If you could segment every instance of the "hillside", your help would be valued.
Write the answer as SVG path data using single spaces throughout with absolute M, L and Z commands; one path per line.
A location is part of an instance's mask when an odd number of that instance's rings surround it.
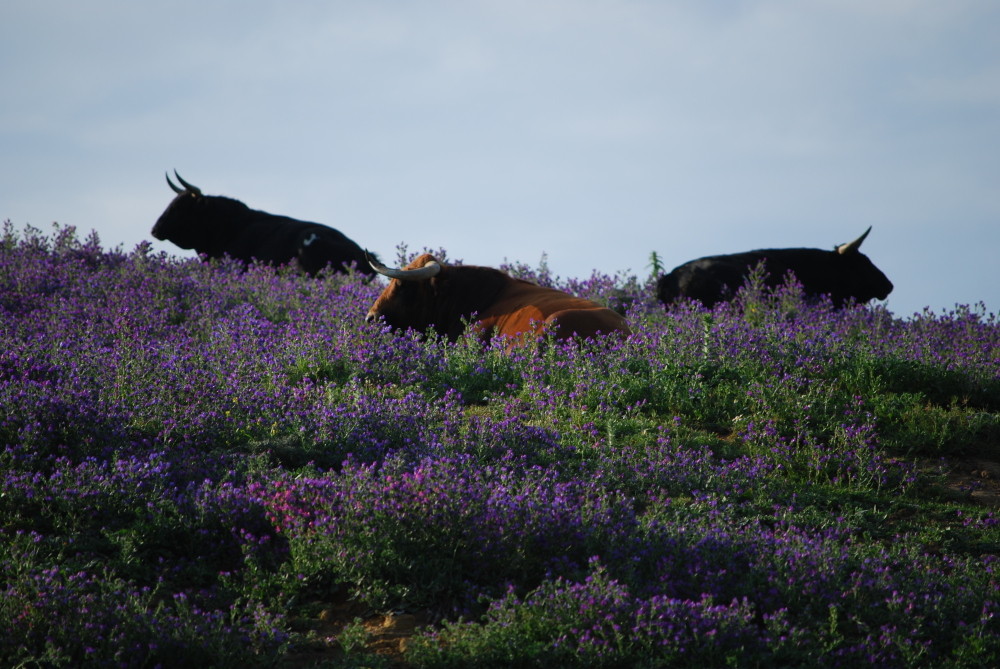
M 631 276 L 552 277 L 544 267 L 507 266 L 513 274 L 626 310 L 634 334 L 628 338 L 561 344 L 545 339 L 511 352 L 468 337 L 455 343 L 390 330 L 362 318 L 383 284 L 354 276 L 303 277 L 292 270 L 177 259 L 148 249 L 109 249 L 69 228 L 15 232 L 8 222 L 0 240 L 0 576 L 0 664 L 11 666 L 393 666 L 424 667 L 987 666 L 1000 664 L 996 482 L 1000 452 L 1000 321 L 975 305 L 899 319 L 876 305 L 834 309 L 828 302 L 806 303 L 793 281 L 772 293 L 752 281 L 733 302 L 710 311 L 690 302 L 667 311 L 653 299 L 651 281 Z

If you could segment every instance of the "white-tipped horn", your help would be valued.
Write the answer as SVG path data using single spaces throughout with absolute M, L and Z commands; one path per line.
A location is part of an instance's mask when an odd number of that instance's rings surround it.
M 851 242 L 840 245 L 836 250 L 838 254 L 844 254 L 856 252 L 871 230 L 871 225 L 858 239 Z
M 368 263 L 377 273 L 387 277 L 407 281 L 428 279 L 437 275 L 443 267 L 436 261 L 429 262 L 422 267 L 414 269 L 394 269 L 386 267 L 380 263 L 366 250 L 365 252 Z

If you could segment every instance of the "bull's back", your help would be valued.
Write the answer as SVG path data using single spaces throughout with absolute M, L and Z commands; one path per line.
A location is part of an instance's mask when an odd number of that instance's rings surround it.
M 586 337 L 592 337 L 600 333 L 605 334 L 617 333 L 627 335 L 631 332 L 626 320 L 619 314 L 611 309 L 603 308 L 588 308 L 586 309 L 567 309 L 553 313 L 545 321 L 554 325 L 556 339 L 563 339 L 575 336 Z
M 765 284 L 779 285 L 790 266 L 787 250 L 763 250 L 736 254 L 705 257 L 684 263 L 659 279 L 657 287 L 657 296 L 661 302 L 668 304 L 679 298 L 697 299 L 710 308 L 720 301 L 730 299 L 745 282 L 751 271 L 761 262 L 766 262 Z
M 354 261 L 366 268 L 364 253 L 360 246 L 339 231 L 322 224 L 262 213 L 245 224 L 232 240 L 230 255 L 247 260 L 254 258 L 268 263 L 283 264 L 295 259 L 300 260 L 307 271 L 316 271 L 329 262 L 337 264 L 347 261 Z
M 532 332 L 540 332 L 549 324 L 553 325 L 556 338 L 568 338 L 574 336 L 590 337 L 598 333 L 616 332 L 626 334 L 631 332 L 626 321 L 620 314 L 589 300 L 572 296 L 557 290 L 516 282 L 505 291 L 489 310 L 480 315 L 477 325 L 480 330 L 491 330 L 502 336 L 514 337 Z
M 322 226 L 285 217 L 260 213 L 247 220 L 226 239 L 219 240 L 230 255 L 245 260 L 253 258 L 270 263 L 285 263 L 297 255 L 301 237 L 311 231 L 319 233 Z
M 687 298 L 699 300 L 707 307 L 713 306 L 717 301 L 728 298 L 734 290 L 734 286 L 739 286 L 743 279 L 743 272 L 741 267 L 724 259 L 704 258 L 681 265 L 659 279 L 657 289 L 658 299 L 666 305 L 679 298 Z

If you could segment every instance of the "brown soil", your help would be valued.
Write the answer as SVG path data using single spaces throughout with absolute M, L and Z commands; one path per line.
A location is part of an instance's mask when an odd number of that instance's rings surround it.
M 376 613 L 356 602 L 349 601 L 345 595 L 335 601 L 321 608 L 316 615 L 300 623 L 309 631 L 313 640 L 310 645 L 287 655 L 281 663 L 282 669 L 302 669 L 318 666 L 335 666 L 336 661 L 345 656 L 338 638 L 347 626 L 360 619 L 367 635 L 366 648 L 368 653 L 379 655 L 393 668 L 402 669 L 409 666 L 402 658 L 408 641 L 414 634 L 417 627 L 427 626 L 432 618 L 428 612 L 389 614 Z
M 949 496 L 956 500 L 967 501 L 991 507 L 1000 507 L 1000 462 L 976 457 L 946 458 L 943 465 L 945 475 L 944 486 Z

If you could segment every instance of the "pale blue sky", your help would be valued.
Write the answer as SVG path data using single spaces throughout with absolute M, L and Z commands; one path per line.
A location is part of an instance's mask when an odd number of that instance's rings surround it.
M 557 1 L 357 2 L 187 2 L 5 0 L 0 7 L 0 218 L 48 230 L 52 221 L 98 232 L 105 247 L 134 248 L 173 196 L 162 175 L 173 168 L 208 193 L 230 195 L 256 208 L 331 225 L 393 262 L 397 244 L 444 249 L 468 263 L 496 265 L 506 260 L 536 265 L 544 253 L 556 275 L 584 278 L 592 271 L 647 273 L 650 251 L 657 250 L 668 268 L 699 256 L 768 247 L 832 247 L 874 227 L 863 249 L 896 285 L 887 305 L 898 315 L 984 301 L 989 311 L 1000 310 L 1000 3 L 991 0 Z M 171 244 L 153 240 L 154 248 L 188 256 Z

